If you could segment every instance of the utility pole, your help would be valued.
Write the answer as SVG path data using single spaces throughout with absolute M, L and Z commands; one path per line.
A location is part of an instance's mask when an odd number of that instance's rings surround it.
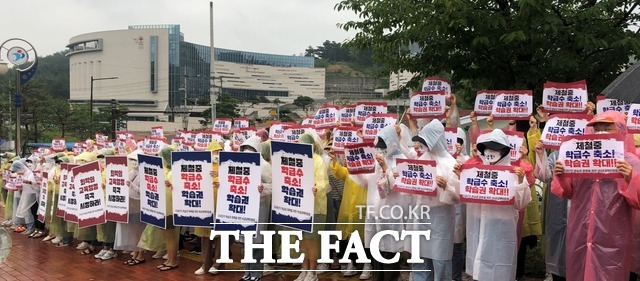
M 112 140 L 115 140 L 116 138 L 117 125 L 117 121 L 119 117 L 119 108 L 118 103 L 115 99 L 111 99 L 111 131 L 112 129 L 111 136 L 110 136 Z
M 210 77 L 215 80 L 215 67 L 214 34 L 214 30 L 213 7 L 213 0 L 210 3 Z M 216 117 L 216 110 L 217 98 L 216 94 L 217 90 L 215 87 L 210 87 L 210 92 L 211 114 L 211 128 L 213 129 L 214 124 Z M 222 90 L 222 78 L 221 80 L 220 90 Z

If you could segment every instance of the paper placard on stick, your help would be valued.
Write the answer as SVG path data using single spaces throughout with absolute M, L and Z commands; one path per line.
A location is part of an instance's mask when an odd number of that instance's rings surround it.
M 74 167 L 75 168 L 79 166 L 75 164 L 68 164 L 66 170 L 67 168 L 67 179 L 68 177 L 66 196 L 67 200 L 66 205 L 66 210 L 64 216 L 65 221 L 77 223 L 78 221 L 78 212 L 79 202 L 78 204 L 79 195 L 78 188 L 75 181 L 73 171 Z
M 549 82 L 544 83 L 543 97 L 543 103 L 542 105 L 546 113 L 587 113 L 588 94 L 585 80 L 567 83 Z
M 340 117 L 339 121 L 341 126 L 351 126 L 353 122 L 354 124 L 356 112 L 356 105 L 347 105 L 340 108 L 339 113 Z
M 493 104 L 497 95 L 501 91 L 491 91 L 483 90 L 481 91 L 477 91 L 474 107 L 474 109 L 476 116 L 488 116 L 492 114 Z
M 450 99 L 451 93 L 451 84 L 449 80 L 438 77 L 428 77 L 423 80 L 422 92 L 437 91 L 444 91 L 446 100 Z
M 362 125 L 365 121 L 368 116 L 372 114 L 387 114 L 387 102 L 357 102 L 355 109 L 355 116 L 354 120 L 356 125 Z
M 272 123 L 269 129 L 269 136 L 271 140 L 278 141 L 286 141 L 285 132 L 286 127 L 291 126 L 298 126 L 294 123 L 286 122 L 275 122 L 273 123 Z
M 237 147 L 239 148 L 245 141 L 251 137 L 256 135 L 257 131 L 256 131 L 255 127 L 247 127 L 245 128 L 235 129 L 233 135 L 233 146 Z
M 372 140 L 376 138 L 378 131 L 385 127 L 390 126 L 394 126 L 397 120 L 397 119 L 395 114 L 371 114 L 366 118 L 362 128 L 362 132 L 364 140 Z
M 43 175 L 43 179 L 40 184 L 39 187 L 40 189 L 37 213 L 37 218 L 39 222 L 45 223 L 46 211 L 49 206 L 48 205 L 48 183 L 49 183 L 47 179 L 48 177 L 48 172 L 44 172 Z
M 217 118 L 214 123 L 212 131 L 218 134 L 223 135 L 228 135 L 231 133 L 232 127 L 232 120 L 228 118 Z
M 161 126 L 154 126 L 156 127 L 151 127 L 151 138 L 155 138 L 160 139 L 164 138 L 163 127 Z
M 337 126 L 339 119 L 339 109 L 337 106 L 326 104 L 316 112 L 313 125 L 317 128 L 328 128 Z
M 375 161 L 376 150 L 374 145 L 371 141 L 370 143 L 362 143 L 346 146 L 344 151 L 346 160 L 345 164 L 350 174 L 367 174 L 375 172 L 376 159 Z
M 514 205 L 515 188 L 517 177 L 513 171 L 513 167 L 507 166 L 485 165 L 473 165 L 465 164 L 461 166 L 460 181 L 460 201 L 463 202 L 502 205 Z
M 287 126 L 284 132 L 284 137 L 286 142 L 297 142 L 301 135 L 308 133 L 314 132 L 313 125 L 290 125 L 292 126 Z
M 410 112 L 411 116 L 426 118 L 441 118 L 445 116 L 446 104 L 446 96 L 444 91 L 432 91 L 428 92 L 417 92 L 413 94 L 410 100 Z
M 559 151 L 558 160 L 564 164 L 564 171 L 561 177 L 577 177 L 600 178 L 618 178 L 622 177 L 617 168 L 617 160 L 624 160 L 624 143 L 625 139 L 624 135 L 616 134 L 589 134 L 591 135 L 573 136 L 567 137 L 560 147 Z
M 234 121 L 233 128 L 246 128 L 250 126 L 250 123 L 248 118 L 235 118 Z
M 333 134 L 333 140 L 332 149 L 339 152 L 343 152 L 346 146 L 360 143 L 364 140 L 358 136 L 357 132 L 361 128 L 355 127 L 342 126 L 334 129 Z
M 586 126 L 592 116 L 581 114 L 557 114 L 551 116 L 546 123 L 541 135 L 541 140 L 545 148 L 558 149 L 566 136 L 581 135 L 585 135 Z
M 432 160 L 400 159 L 396 159 L 396 169 L 398 173 L 398 177 L 395 178 L 394 191 L 397 191 L 416 195 L 435 196 L 437 195 L 437 186 L 436 179 L 437 173 L 436 162 Z
M 65 139 L 61 138 L 57 138 L 52 140 L 52 150 L 56 152 L 61 152 L 66 150 L 66 146 Z
M 532 90 L 515 90 L 513 91 L 501 91 L 496 97 L 492 107 L 492 114 L 495 120 L 528 120 L 533 111 L 533 105 Z
M 447 151 L 453 156 L 456 152 L 456 145 L 458 136 L 457 132 L 457 128 L 445 128 L 445 137 L 447 145 Z
M 306 125 L 313 126 L 314 124 L 314 118 L 312 117 L 308 117 L 302 120 L 300 125 L 304 126 Z

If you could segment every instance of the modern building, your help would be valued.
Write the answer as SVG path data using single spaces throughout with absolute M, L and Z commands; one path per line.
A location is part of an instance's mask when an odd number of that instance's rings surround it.
M 139 122 L 129 122 L 129 130 L 137 130 L 131 126 L 142 126 L 142 130 L 147 130 L 148 126 L 160 123 L 167 129 L 184 127 L 179 119 L 181 112 L 203 110 L 209 106 L 193 106 L 197 104 L 209 104 L 212 86 L 221 88 L 222 93 L 244 100 L 259 97 L 265 97 L 270 100 L 277 98 L 290 104 L 297 96 L 308 96 L 318 100 L 325 97 L 325 68 L 314 68 L 314 59 L 310 57 L 269 54 L 214 48 L 214 75 L 210 73 L 210 47 L 185 41 L 179 25 L 145 25 L 131 26 L 127 29 L 88 33 L 72 37 L 68 43 L 70 67 L 70 103 L 90 103 L 92 99 L 95 106 L 107 106 L 113 98 L 121 105 L 127 106 L 130 112 L 128 119 Z M 190 118 L 189 124 L 197 125 L 200 118 Z

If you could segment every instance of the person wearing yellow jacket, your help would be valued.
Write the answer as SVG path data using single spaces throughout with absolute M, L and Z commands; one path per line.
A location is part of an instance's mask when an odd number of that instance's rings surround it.
M 75 233 L 74 238 L 83 241 L 75 248 L 82 251 L 81 252 L 82 255 L 89 255 L 93 253 L 98 245 L 97 236 L 97 227 L 93 226 L 79 229 L 77 223 L 73 223 L 67 222 L 67 231 Z M 97 160 L 98 152 L 94 150 L 90 152 L 83 152 L 75 157 L 75 164 L 81 165 L 89 163 Z M 75 187 L 77 191 L 79 187 Z
M 203 265 L 199 269 L 195 271 L 195 275 L 201 275 L 207 272 L 214 274 L 217 274 L 221 266 L 216 261 L 220 256 L 221 251 L 220 237 L 216 236 L 213 242 L 210 238 L 211 228 L 197 227 L 194 232 L 195 235 L 201 238 L 201 245 L 203 261 Z M 215 139 L 207 146 L 206 151 L 212 152 L 212 168 L 211 175 L 213 178 L 213 186 L 212 186 L 214 193 L 214 211 L 216 208 L 217 197 L 219 184 L 218 173 L 219 165 L 218 156 L 220 151 L 222 151 L 222 146 Z
M 4 216 L 6 220 L 3 222 L 3 226 L 9 227 L 13 225 L 13 221 L 11 219 L 13 215 L 13 200 L 14 192 L 12 191 L 4 189 L 4 184 L 3 186 L 3 191 L 4 197 L 3 196 L 5 212 L 4 210 Z M 3 159 L 2 171 L 9 170 L 15 156 L 15 154 L 11 153 L 7 153 Z M 6 190 L 5 194 L 4 192 Z
M 50 240 L 52 244 L 58 247 L 64 247 L 70 245 L 73 239 L 74 232 L 70 231 L 67 231 L 67 222 L 60 217 L 56 215 L 58 207 L 58 196 L 60 191 L 61 167 L 60 168 L 61 163 L 68 163 L 72 161 L 72 157 L 68 156 L 64 153 L 58 153 L 54 159 L 55 163 L 54 173 L 52 176 L 52 205 L 49 211 L 50 215 L 50 234 L 52 236 Z
M 318 279 L 315 270 L 317 270 L 317 261 L 319 257 L 319 236 L 318 232 L 324 229 L 323 225 L 326 221 L 327 207 L 327 192 L 329 189 L 329 183 L 326 165 L 321 157 L 322 149 L 311 134 L 307 133 L 301 135 L 298 141 L 299 143 L 312 144 L 313 148 L 313 156 L 315 183 L 313 188 L 314 200 L 314 218 L 313 233 L 304 232 L 301 244 L 301 252 L 305 254 L 302 268 L 303 270 L 295 281 L 317 281 Z
M 94 256 L 96 259 L 107 260 L 111 259 L 116 257 L 117 255 L 113 248 L 114 246 L 117 223 L 112 221 L 108 221 L 102 224 L 96 226 L 97 234 L 97 241 L 103 243 L 103 249 L 99 253 Z M 97 158 L 100 166 L 101 174 L 101 185 L 104 192 L 105 200 L 106 196 L 106 156 L 115 155 L 115 151 L 111 149 L 106 149 L 104 150 L 100 150 Z
M 161 265 L 157 267 L 160 271 L 165 271 L 172 270 L 178 267 L 178 252 L 180 228 L 175 226 L 173 222 L 172 184 L 171 179 L 172 152 L 175 151 L 175 147 L 171 146 L 164 146 L 157 155 L 162 158 L 165 172 L 165 181 L 166 211 L 166 229 L 162 230 L 163 236 L 167 251 L 167 260 Z

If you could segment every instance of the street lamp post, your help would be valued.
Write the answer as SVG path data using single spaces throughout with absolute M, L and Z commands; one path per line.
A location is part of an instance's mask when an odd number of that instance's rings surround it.
M 118 79 L 118 77 L 111 77 L 95 78 L 92 76 L 91 75 L 90 92 L 90 130 L 93 130 L 93 111 L 94 93 L 94 89 L 93 84 L 94 86 L 94 81 Z M 90 132 L 90 134 L 94 133 L 95 132 Z
M 37 67 L 37 54 L 35 48 L 28 42 L 22 39 L 16 38 L 12 38 L 0 44 L 0 50 L 6 50 L 6 57 L 9 63 L 16 66 L 16 91 L 14 97 L 14 104 L 16 108 L 16 126 L 15 149 L 16 155 L 21 156 L 21 115 L 22 99 L 21 86 L 32 78 L 35 74 Z M 1 67 L 5 69 L 0 71 L 6 71 L 6 63 L 1 63 L 5 65 Z M 8 44 L 14 45 L 8 48 Z

